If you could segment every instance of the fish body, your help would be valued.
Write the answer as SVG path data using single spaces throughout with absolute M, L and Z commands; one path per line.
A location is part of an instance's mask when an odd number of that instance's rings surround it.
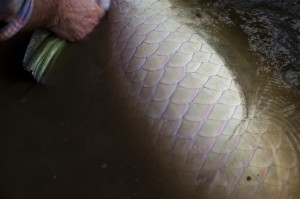
M 109 15 L 110 31 L 110 41 L 112 52 L 110 56 L 109 67 L 114 71 L 124 98 L 128 99 L 131 110 L 137 114 L 145 125 L 145 141 L 150 144 L 161 163 L 174 172 L 183 187 L 188 187 L 188 195 L 192 198 L 229 198 L 233 199 L 246 198 L 299 198 L 299 163 L 297 157 L 297 151 L 287 136 L 285 128 L 267 117 L 258 114 L 255 109 L 251 110 L 247 106 L 245 97 L 233 74 L 220 55 L 194 30 L 184 23 L 189 20 L 183 16 L 184 8 L 174 6 L 167 0 L 118 0 L 113 2 Z
M 290 135 L 289 128 L 279 119 L 275 119 L 261 108 L 247 106 L 247 102 L 242 89 L 239 85 L 234 74 L 224 62 L 222 58 L 197 32 L 187 25 L 189 18 L 184 16 L 185 9 L 175 6 L 167 0 L 116 0 L 111 3 L 111 8 L 108 13 L 109 27 L 109 47 L 108 62 L 104 64 L 105 70 L 112 71 L 114 78 L 108 80 L 107 84 L 115 85 L 118 91 L 130 109 L 133 119 L 143 126 L 142 141 L 156 157 L 158 164 L 163 165 L 175 176 L 174 181 L 178 181 L 184 193 L 184 198 L 207 199 L 221 198 L 226 199 L 261 199 L 265 198 L 278 199 L 300 199 L 299 182 L 300 175 L 299 152 Z M 66 43 L 54 37 L 47 42 L 48 33 L 38 34 L 29 47 L 30 51 L 25 58 L 27 65 L 27 70 L 32 71 L 39 81 L 43 79 L 43 75 L 49 64 L 47 53 L 54 56 Z M 45 53 L 41 53 L 37 47 L 39 41 L 49 43 Z M 49 48 L 50 44 L 57 48 Z

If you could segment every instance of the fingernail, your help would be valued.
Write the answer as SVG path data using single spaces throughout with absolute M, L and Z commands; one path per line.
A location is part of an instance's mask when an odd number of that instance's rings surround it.
M 111 0 L 96 0 L 96 2 L 104 11 L 108 11 L 110 7 L 111 3 Z

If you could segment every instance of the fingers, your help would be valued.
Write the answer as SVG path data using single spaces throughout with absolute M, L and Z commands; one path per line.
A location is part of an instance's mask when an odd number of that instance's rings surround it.
M 96 12 L 98 16 L 99 21 L 105 14 L 105 13 L 104 9 L 97 5 L 96 7 L 95 5 Z
M 108 11 L 110 7 L 111 3 L 111 0 L 96 0 L 96 2 L 104 11 Z
M 84 0 L 80 1 L 74 0 L 66 0 L 62 1 L 60 9 L 60 14 L 58 22 L 54 26 L 50 27 L 50 31 L 51 30 L 59 36 L 70 41 L 77 41 L 85 38 L 88 34 L 92 32 L 95 27 L 103 17 L 105 13 L 104 9 L 97 4 L 94 0 Z

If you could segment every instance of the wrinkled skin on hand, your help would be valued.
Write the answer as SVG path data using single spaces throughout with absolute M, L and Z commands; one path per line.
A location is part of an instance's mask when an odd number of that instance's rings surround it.
M 77 41 L 83 39 L 93 30 L 105 13 L 103 9 L 97 4 L 95 0 L 36 0 L 35 3 L 33 13 L 30 21 L 28 25 L 29 29 L 32 29 L 42 27 L 46 28 L 52 31 L 58 36 L 70 41 Z
M 104 15 L 104 10 L 99 6 L 98 6 L 96 2 L 91 0 L 60 0 L 58 4 L 58 8 L 57 15 L 54 19 L 54 24 L 48 28 L 59 36 L 71 41 L 81 40 L 89 34 L 95 27 L 99 22 L 99 21 Z

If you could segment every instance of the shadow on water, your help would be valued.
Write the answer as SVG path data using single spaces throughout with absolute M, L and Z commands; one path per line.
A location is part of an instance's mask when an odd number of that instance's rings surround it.
M 127 129 L 128 113 L 120 111 L 123 103 L 111 92 L 112 86 L 108 83 L 105 71 L 101 71 L 99 60 L 104 60 L 108 50 L 104 44 L 104 38 L 95 43 L 95 37 L 100 37 L 107 24 L 103 22 L 98 31 L 85 41 L 67 46 L 58 58 L 47 76 L 46 85 L 39 85 L 27 74 L 20 70 L 21 62 L 28 40 L 16 39 L 1 44 L 0 49 L 2 54 L 0 69 L 1 73 L 0 85 L 1 91 L 0 102 L 1 106 L 0 111 L 1 124 L 0 129 L 0 197 L 4 199 L 65 198 L 104 198 L 109 199 L 124 198 L 179 198 L 179 195 L 173 195 L 165 190 L 173 189 L 172 183 L 164 183 L 171 180 L 160 172 L 160 168 L 151 161 L 151 154 L 143 151 L 142 142 L 138 142 Z M 102 53 L 92 52 L 103 44 Z M 104 57 L 94 57 L 99 54 Z

